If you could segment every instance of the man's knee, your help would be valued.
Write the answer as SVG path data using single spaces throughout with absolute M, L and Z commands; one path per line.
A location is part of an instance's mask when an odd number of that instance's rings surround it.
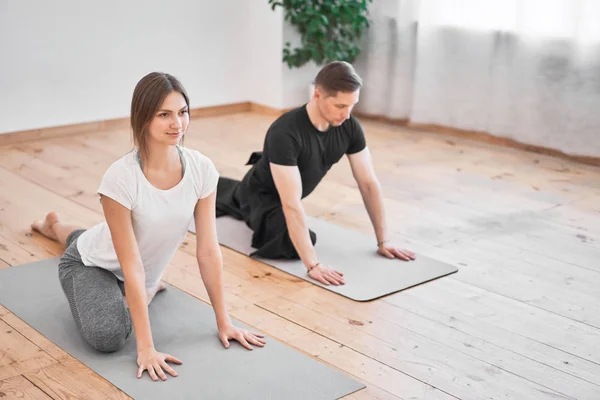
M 292 241 L 288 231 L 286 231 L 284 238 L 285 243 L 283 247 L 284 249 L 284 253 L 288 255 L 291 258 L 300 259 L 300 256 L 295 247 Z M 313 231 L 309 230 L 309 235 L 313 246 L 315 246 L 317 241 L 317 236 Z
M 284 237 L 284 239 L 286 243 L 293 246 L 293 245 L 289 232 L 286 227 L 286 229 Z M 313 246 L 316 244 L 317 240 L 317 236 L 313 231 L 309 229 L 309 235 Z
M 309 230 L 309 233 L 313 246 L 316 244 L 317 238 L 316 234 L 313 231 Z

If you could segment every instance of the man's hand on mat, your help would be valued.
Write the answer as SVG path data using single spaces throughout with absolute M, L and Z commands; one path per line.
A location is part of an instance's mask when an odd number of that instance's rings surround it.
M 165 353 L 158 352 L 153 348 L 150 349 L 138 352 L 138 356 L 137 363 L 139 367 L 137 377 L 141 379 L 144 370 L 147 370 L 153 381 L 157 381 L 159 376 L 164 382 L 167 378 L 165 371 L 176 378 L 177 374 L 166 362 L 169 361 L 179 365 L 183 363 L 175 357 Z
M 258 333 L 250 332 L 244 329 L 238 328 L 231 324 L 230 324 L 219 330 L 219 337 L 223 344 L 225 348 L 229 348 L 229 339 L 237 340 L 241 344 L 249 350 L 253 350 L 251 343 L 259 347 L 263 347 L 266 343 L 264 339 L 264 335 Z
M 410 251 L 405 249 L 401 249 L 387 242 L 385 242 L 380 245 L 378 249 L 378 253 L 386 257 L 391 259 L 398 258 L 405 261 L 415 260 L 415 254 Z
M 313 268 L 307 274 L 314 279 L 326 285 L 332 284 L 336 286 L 345 284 L 345 280 L 343 278 L 343 273 L 340 272 L 319 264 Z

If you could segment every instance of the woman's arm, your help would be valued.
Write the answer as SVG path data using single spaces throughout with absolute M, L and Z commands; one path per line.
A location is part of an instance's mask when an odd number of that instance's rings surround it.
M 194 218 L 196 230 L 196 254 L 200 272 L 202 278 L 206 288 L 217 319 L 217 325 L 219 329 L 231 323 L 228 313 L 224 295 L 224 289 L 222 273 L 222 256 L 219 244 L 217 239 L 215 210 L 216 190 L 211 195 L 199 200 L 196 205 L 194 212 Z
M 251 350 L 252 346 L 249 343 L 262 347 L 265 343 L 261 334 L 253 333 L 234 327 L 228 313 L 224 293 L 222 256 L 217 237 L 215 204 L 216 200 L 216 191 L 213 191 L 210 195 L 198 201 L 194 213 L 196 232 L 196 251 L 199 270 L 215 313 L 220 338 L 226 348 L 229 347 L 228 339 L 234 339 L 238 341 L 245 347 Z
M 132 320 L 136 334 L 137 346 L 138 351 L 154 347 L 149 320 L 145 282 L 145 273 L 138 247 L 133 230 L 131 211 L 119 203 L 109 197 L 102 196 L 102 205 L 107 223 L 110 230 L 114 247 L 125 278 L 125 289 Z
M 176 377 L 175 371 L 165 363 L 166 359 L 180 364 L 182 362 L 169 355 L 156 352 L 153 341 L 149 319 L 145 281 L 145 273 L 132 225 L 131 211 L 116 201 L 106 196 L 102 196 L 102 205 L 104 213 L 111 235 L 116 254 L 124 275 L 127 300 L 135 333 L 138 357 L 138 378 L 142 375 L 143 371 L 147 370 L 153 380 L 157 380 L 156 373 L 163 379 L 167 379 L 163 369 Z

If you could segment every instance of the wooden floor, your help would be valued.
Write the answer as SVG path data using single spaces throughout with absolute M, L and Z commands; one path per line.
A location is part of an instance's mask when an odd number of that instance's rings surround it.
M 356 303 L 223 248 L 226 290 L 231 315 L 306 354 L 365 383 L 367 388 L 346 398 L 361 399 L 600 399 L 600 169 L 549 157 L 410 130 L 377 122 L 363 123 L 385 195 L 388 220 L 397 242 L 425 255 L 456 265 L 459 273 L 368 303 Z M 96 192 L 105 169 L 132 146 L 128 131 L 122 130 L 0 147 L 0 269 L 60 254 L 62 248 L 30 231 L 29 222 L 54 209 L 67 221 L 88 226 L 103 220 Z M 0 305 L 0 398 L 49 399 L 128 398 L 125 394 L 34 331 Z M 264 133 L 273 118 L 252 112 L 193 120 L 185 143 L 212 158 L 222 175 L 241 179 L 249 153 L 261 149 Z M 304 203 L 308 213 L 363 232 L 373 232 L 345 158 Z M 193 234 L 189 236 L 164 275 L 167 281 L 208 303 L 208 299 L 195 264 Z

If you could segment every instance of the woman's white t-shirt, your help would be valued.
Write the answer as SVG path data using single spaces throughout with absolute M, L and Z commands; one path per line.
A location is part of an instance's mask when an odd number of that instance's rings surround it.
M 171 189 L 163 190 L 154 187 L 147 179 L 143 173 L 137 159 L 137 151 L 132 151 L 113 163 L 104 174 L 98 192 L 118 202 L 131 211 L 134 232 L 145 271 L 147 291 L 155 287 L 179 246 L 183 241 L 194 216 L 194 210 L 198 200 L 207 197 L 216 189 L 219 175 L 211 160 L 196 150 L 181 148 L 185 166 L 184 174 L 181 181 Z M 89 229 L 79 236 L 77 244 L 84 265 L 99 267 L 113 272 L 119 280 L 124 281 L 124 276 L 115 251 L 108 225 L 105 221 Z

